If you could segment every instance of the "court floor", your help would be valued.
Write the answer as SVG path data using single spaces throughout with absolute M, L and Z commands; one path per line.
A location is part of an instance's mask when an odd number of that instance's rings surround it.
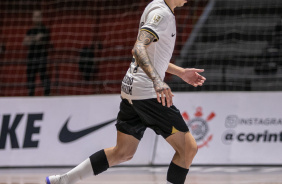
M 199 167 L 193 166 L 190 170 L 189 174 L 186 180 L 185 184 L 282 184 L 282 167 Z M 167 167 L 117 167 L 115 168 L 111 168 L 106 172 L 98 176 L 90 177 L 78 183 L 80 184 L 166 184 L 165 178 Z M 0 169 L 0 184 L 45 184 L 44 178 L 48 175 L 63 173 L 70 169 L 39 169 Z

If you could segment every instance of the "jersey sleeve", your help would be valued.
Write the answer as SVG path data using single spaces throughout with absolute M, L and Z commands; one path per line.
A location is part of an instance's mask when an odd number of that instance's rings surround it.
M 157 41 L 162 38 L 161 37 L 162 34 L 161 33 L 166 29 L 168 25 L 168 21 L 167 19 L 169 18 L 167 14 L 159 8 L 149 12 L 144 23 L 145 24 L 141 26 L 140 31 L 143 30 L 148 32 L 155 36 L 155 40 L 153 41 Z

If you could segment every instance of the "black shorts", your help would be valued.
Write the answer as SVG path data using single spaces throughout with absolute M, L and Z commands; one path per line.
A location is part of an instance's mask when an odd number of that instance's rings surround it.
M 165 138 L 179 131 L 184 132 L 188 132 L 189 130 L 187 125 L 185 121 L 184 121 L 180 112 L 174 105 L 168 108 L 169 107 L 164 106 L 155 99 L 137 100 L 132 100 L 133 105 L 129 103 L 127 99 L 122 99 L 120 106 L 120 110 L 118 114 L 116 126 L 117 130 L 123 133 L 133 136 L 139 140 L 141 140 L 146 129 L 148 127 L 154 130 L 156 134 L 161 135 Z

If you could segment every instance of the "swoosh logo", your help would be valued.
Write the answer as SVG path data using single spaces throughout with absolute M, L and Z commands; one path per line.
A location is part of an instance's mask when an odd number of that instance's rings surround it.
M 115 119 L 113 119 L 106 122 L 104 122 L 98 125 L 78 131 L 73 132 L 68 129 L 68 125 L 70 118 L 70 116 L 66 121 L 59 134 L 59 140 L 63 143 L 67 143 L 72 142 L 91 133 L 100 129 L 101 128 L 107 126 L 117 120 Z
M 170 36 L 174 37 L 176 35 L 172 33 L 172 35 Z

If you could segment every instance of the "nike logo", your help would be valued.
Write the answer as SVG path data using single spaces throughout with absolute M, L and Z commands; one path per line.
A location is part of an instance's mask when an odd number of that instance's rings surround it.
M 174 37 L 176 35 L 172 33 L 172 35 L 170 36 Z
M 68 129 L 68 125 L 70 118 L 70 116 L 66 121 L 59 134 L 59 140 L 63 143 L 67 143 L 72 142 L 91 133 L 95 131 L 116 121 L 116 119 L 113 119 L 106 122 L 104 122 L 98 125 L 78 131 L 73 132 Z

